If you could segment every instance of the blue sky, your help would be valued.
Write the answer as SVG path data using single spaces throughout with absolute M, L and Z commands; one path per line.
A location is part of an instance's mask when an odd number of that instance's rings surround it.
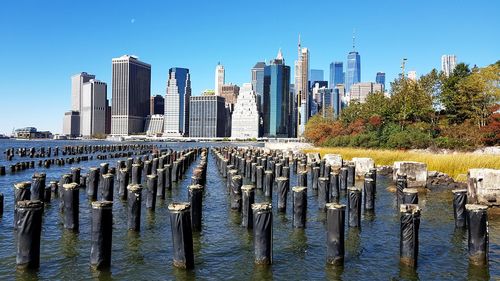
M 425 0 L 415 1 L 332 1 L 276 1 L 272 0 L 232 1 L 91 1 L 35 1 L 3 1 L 0 11 L 0 53 L 2 57 L 0 75 L 0 133 L 10 133 L 14 127 L 34 126 L 42 130 L 61 132 L 63 112 L 70 109 L 70 76 L 75 73 L 85 71 L 108 83 L 108 96 L 111 96 L 111 58 L 131 53 L 152 66 L 152 94 L 164 94 L 169 67 L 177 66 L 190 68 L 193 94 L 198 95 L 205 89 L 214 87 L 214 69 L 218 61 L 224 64 L 226 71 L 226 81 L 238 84 L 250 81 L 250 68 L 258 61 L 274 58 L 281 47 L 287 64 L 292 65 L 297 56 L 297 36 L 301 34 L 303 46 L 310 49 L 310 67 L 324 70 L 327 77 L 329 62 L 339 60 L 346 62 L 347 53 L 352 49 L 352 30 L 356 29 L 356 48 L 361 55 L 362 81 L 373 81 L 377 71 L 386 71 L 388 82 L 393 80 L 399 71 L 401 58 L 408 57 L 407 70 L 416 70 L 419 75 L 440 67 L 441 54 L 456 54 L 459 61 L 483 66 L 500 59 L 500 1 Z

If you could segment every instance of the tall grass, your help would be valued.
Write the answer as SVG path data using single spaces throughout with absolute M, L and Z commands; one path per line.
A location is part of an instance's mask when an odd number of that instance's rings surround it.
M 373 159 L 377 165 L 392 165 L 396 161 L 413 161 L 426 163 L 429 171 L 437 171 L 445 173 L 457 180 L 461 181 L 465 181 L 468 169 L 475 168 L 485 168 L 500 169 L 500 156 L 496 155 L 484 155 L 468 153 L 438 154 L 402 151 L 394 150 L 378 150 L 336 147 L 331 148 L 319 148 L 305 149 L 304 152 L 319 152 L 322 156 L 329 153 L 340 154 L 345 159 L 349 160 L 355 157 L 368 157 Z

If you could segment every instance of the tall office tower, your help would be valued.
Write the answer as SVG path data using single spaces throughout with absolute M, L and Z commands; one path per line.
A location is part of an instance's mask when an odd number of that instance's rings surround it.
M 377 72 L 376 75 L 376 80 L 375 78 L 376 83 L 381 84 L 383 85 L 384 91 L 385 89 L 385 72 Z
M 294 124 L 291 119 L 292 115 L 290 105 L 290 94 L 289 90 L 290 80 L 290 67 L 286 66 L 280 49 L 277 56 L 264 70 L 264 76 L 263 127 L 263 133 L 264 137 L 291 137 L 291 131 L 290 124 Z
M 231 109 L 233 109 L 235 104 L 237 100 L 240 89 L 239 86 L 231 84 L 226 84 L 228 85 L 222 85 L 220 95 L 221 96 L 225 98 L 225 103 L 230 106 Z
M 225 82 L 225 71 L 224 66 L 220 64 L 220 61 L 216 67 L 215 74 L 215 95 L 219 96 L 221 93 L 221 89 Z
M 111 134 L 111 111 L 112 113 L 111 106 L 109 100 L 110 99 L 106 99 L 106 121 L 105 130 L 105 134 Z
M 90 137 L 94 135 L 106 133 L 107 90 L 106 83 L 93 79 L 83 84 L 82 91 L 82 110 L 80 114 L 80 121 L 81 125 L 80 129 L 82 137 Z
M 188 68 L 170 68 L 165 98 L 165 109 L 164 116 L 165 120 L 164 127 L 164 136 L 189 136 L 189 103 L 191 95 L 191 84 L 189 70 Z
M 331 88 L 335 88 L 334 87 L 339 84 L 344 84 L 343 62 L 332 62 L 330 65 L 330 69 L 329 84 Z
M 126 135 L 144 132 L 144 125 L 145 119 L 149 113 L 151 70 L 151 65 L 140 61 L 136 56 L 125 55 L 121 57 L 112 59 L 112 101 L 111 124 L 111 134 L 116 135 Z
M 362 82 L 360 83 L 356 83 L 351 86 L 351 90 L 349 96 L 350 99 L 349 102 L 353 102 L 356 101 L 360 103 L 364 103 L 365 102 L 368 95 L 372 93 L 379 92 L 383 93 L 383 88 L 382 84 L 379 84 L 371 82 Z
M 220 96 L 194 96 L 190 98 L 189 133 L 190 137 L 206 138 L 225 137 L 225 129 L 226 115 L 224 98 Z
M 307 48 L 301 48 L 300 34 L 299 36 L 298 47 L 298 58 L 295 64 L 295 80 L 294 85 L 297 96 L 298 115 L 297 118 L 297 136 L 301 136 L 303 134 L 305 127 L 309 114 L 309 93 L 308 89 L 309 89 L 308 83 L 309 79 L 308 77 L 309 71 L 309 52 Z
M 339 84 L 334 87 L 334 94 L 333 99 L 334 99 L 333 103 L 334 109 L 334 118 L 338 118 L 342 112 L 343 108 L 347 107 L 348 102 L 345 88 L 344 84 Z
M 95 75 L 89 74 L 85 72 L 81 72 L 81 73 L 76 74 L 71 77 L 71 99 L 72 103 L 71 110 L 74 111 L 81 111 L 82 93 L 83 84 L 90 81 L 90 79 L 95 79 Z
M 412 71 L 408 71 L 407 78 L 408 76 L 408 79 L 415 81 L 417 80 L 417 72 L 413 70 Z
M 452 73 L 456 66 L 456 56 L 454 55 L 443 55 L 441 58 L 441 69 L 445 74 L 448 78 Z
M 260 108 L 262 108 L 262 104 L 263 98 L 262 99 L 263 94 L 264 76 L 264 69 L 267 63 L 263 62 L 257 62 L 254 66 L 251 71 L 252 75 L 252 87 L 258 97 L 258 99 L 260 103 Z
M 164 113 L 164 99 L 162 95 L 155 95 L 150 98 L 150 115 L 160 114 L 163 115 Z
M 231 138 L 244 139 L 259 138 L 259 122 L 260 118 L 257 101 L 257 96 L 255 92 L 252 87 L 252 83 L 244 83 L 240 91 L 232 116 L 232 125 Z
M 355 50 L 355 38 L 353 35 L 353 51 L 349 52 L 347 59 L 347 70 L 345 82 L 346 92 L 350 93 L 350 89 L 353 84 L 358 83 L 361 81 L 361 70 L 360 57 L 359 53 Z
M 309 79 L 310 85 L 311 83 L 310 87 L 313 87 L 313 83 L 319 81 L 325 81 L 324 78 L 324 72 L 323 70 L 315 69 L 310 69 Z

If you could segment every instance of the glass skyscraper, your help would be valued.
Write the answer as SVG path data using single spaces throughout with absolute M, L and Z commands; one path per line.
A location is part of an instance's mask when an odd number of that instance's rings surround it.
M 376 83 L 384 85 L 383 86 L 384 91 L 385 89 L 385 72 L 377 72 L 376 77 Z
M 334 89 L 336 85 L 340 84 L 344 84 L 343 62 L 332 62 L 330 65 L 330 73 L 329 82 L 330 88 Z
M 264 86 L 264 69 L 267 63 L 263 62 L 257 62 L 251 71 L 252 73 L 252 79 L 251 84 L 252 82 L 252 88 L 255 92 L 261 104 L 259 105 L 262 109 L 262 102 L 263 98 L 262 98 Z
M 290 93 L 289 89 L 290 83 L 290 67 L 286 66 L 280 51 L 278 57 L 270 62 L 272 63 L 264 68 L 264 82 L 263 105 L 263 131 L 264 137 L 291 137 L 292 130 L 291 125 L 293 124 L 291 108 L 290 107 Z
M 189 103 L 191 95 L 191 87 L 189 69 L 176 67 L 169 70 L 169 76 L 165 98 L 165 114 L 164 133 L 168 136 L 184 136 L 189 134 Z
M 346 92 L 349 92 L 352 85 L 361 81 L 361 73 L 360 56 L 358 52 L 354 51 L 353 51 L 348 54 L 347 61 L 347 69 L 345 85 L 346 89 Z

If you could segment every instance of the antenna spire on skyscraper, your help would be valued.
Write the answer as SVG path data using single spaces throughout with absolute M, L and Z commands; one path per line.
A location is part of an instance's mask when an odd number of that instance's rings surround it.
M 355 29 L 353 29 L 353 38 L 352 36 L 353 44 L 353 50 L 355 50 Z

